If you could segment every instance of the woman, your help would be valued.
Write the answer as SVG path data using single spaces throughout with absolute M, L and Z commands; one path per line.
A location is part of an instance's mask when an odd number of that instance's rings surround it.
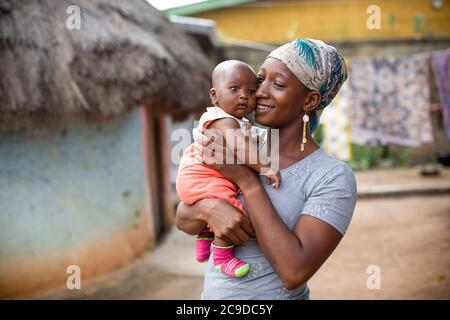
M 178 228 L 190 234 L 197 234 L 208 224 L 217 236 L 231 241 L 238 245 L 235 250 L 235 256 L 251 265 L 250 273 L 241 279 L 230 278 L 214 270 L 210 259 L 204 285 L 202 299 L 309 299 L 309 291 L 306 282 L 322 265 L 338 245 L 350 222 L 356 202 L 356 182 L 352 171 L 347 165 L 327 155 L 312 138 L 311 134 L 317 126 L 318 120 L 317 111 L 327 106 L 332 100 L 347 77 L 344 61 L 334 48 L 318 40 L 299 39 L 280 47 L 269 54 L 258 73 L 257 106 L 254 119 L 262 125 L 279 130 L 279 163 L 282 177 L 280 189 L 274 189 L 264 183 L 256 173 L 244 165 L 220 165 L 205 161 L 239 186 L 248 216 L 243 215 L 227 202 L 216 199 L 204 199 L 191 206 L 180 203 L 177 209 L 176 223 Z M 204 153 L 215 142 L 207 141 L 208 147 L 203 146 Z

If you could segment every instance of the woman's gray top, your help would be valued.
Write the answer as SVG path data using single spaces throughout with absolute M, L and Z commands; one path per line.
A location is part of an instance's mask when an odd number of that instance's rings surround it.
M 329 224 L 344 235 L 352 217 L 356 201 L 356 183 L 354 175 L 350 167 L 346 164 L 328 155 L 324 150 L 320 148 L 302 160 L 291 166 L 280 171 L 282 177 L 280 189 L 274 189 L 266 183 L 264 177 L 260 179 L 275 209 L 289 229 L 293 230 L 302 215 L 309 215 L 317 218 Z M 208 268 L 205 277 L 202 299 L 309 299 L 309 290 L 306 284 L 290 291 L 284 287 L 282 281 L 272 268 L 255 239 L 251 239 L 242 245 L 235 248 L 234 253 L 236 257 L 250 264 L 250 269 L 247 275 L 239 279 L 230 277 L 214 269 L 211 254 L 208 264 Z M 240 200 L 245 204 L 244 199 L 240 195 Z

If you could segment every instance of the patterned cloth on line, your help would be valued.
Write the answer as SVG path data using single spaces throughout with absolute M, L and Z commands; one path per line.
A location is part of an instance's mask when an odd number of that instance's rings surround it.
M 350 62 L 350 73 L 349 82 L 351 90 L 352 112 L 351 120 L 352 124 L 352 142 L 359 144 L 366 144 L 372 142 L 385 144 L 389 143 L 413 147 L 432 141 L 432 131 L 430 115 L 430 93 L 428 77 L 428 67 L 429 57 L 425 55 L 411 55 L 413 56 L 382 58 L 353 58 Z

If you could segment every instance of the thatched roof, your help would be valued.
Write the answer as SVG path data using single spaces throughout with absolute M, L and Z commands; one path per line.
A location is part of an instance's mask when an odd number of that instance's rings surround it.
M 35 115 L 45 118 L 70 114 L 98 117 L 112 117 L 142 103 L 156 112 L 184 113 L 207 106 L 211 66 L 206 58 L 188 36 L 171 24 L 166 17 L 143 0 L 0 0 L 0 117 Z M 79 30 L 67 28 L 66 21 L 73 15 L 66 12 L 68 7 L 74 4 L 80 7 L 81 25 Z

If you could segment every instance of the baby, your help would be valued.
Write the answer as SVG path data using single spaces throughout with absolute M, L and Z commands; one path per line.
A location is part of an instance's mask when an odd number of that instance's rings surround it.
M 249 137 L 251 124 L 244 116 L 254 111 L 256 104 L 255 94 L 257 87 L 257 78 L 255 73 L 249 65 L 243 62 L 235 60 L 228 60 L 217 65 L 212 74 L 212 87 L 209 92 L 213 107 L 209 107 L 201 117 L 198 126 L 193 130 L 206 129 L 214 129 L 219 131 L 223 141 L 224 149 L 227 145 L 227 138 L 235 141 L 228 141 L 228 146 L 233 145 L 232 151 L 239 163 L 245 164 L 266 177 L 266 181 L 276 188 L 280 185 L 281 176 L 278 170 L 270 170 L 270 162 L 265 155 L 260 154 L 256 157 L 250 157 L 257 153 L 256 137 Z M 197 152 L 193 144 L 185 152 L 181 161 L 176 182 L 178 196 L 186 204 L 191 205 L 199 200 L 207 198 L 217 198 L 225 200 L 237 208 L 244 214 L 244 207 L 238 199 L 239 189 L 234 183 L 228 180 L 220 173 L 194 160 Z M 232 277 L 243 277 L 248 273 L 250 265 L 234 257 L 233 252 L 234 244 L 214 236 L 213 231 L 208 229 L 198 235 L 196 242 L 196 257 L 199 262 L 208 261 L 212 243 L 213 262 L 215 269 Z M 225 133 L 233 130 L 231 136 Z

